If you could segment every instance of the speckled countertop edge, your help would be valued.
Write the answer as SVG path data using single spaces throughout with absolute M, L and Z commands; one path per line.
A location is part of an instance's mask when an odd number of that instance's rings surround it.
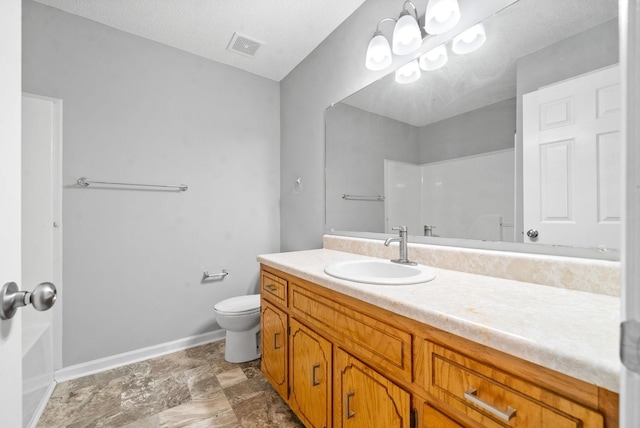
M 620 298 L 614 297 L 436 268 L 436 278 L 428 283 L 398 286 L 387 286 L 364 284 L 334 278 L 324 273 L 324 267 L 331 263 L 350 260 L 367 259 L 371 257 L 325 249 L 258 255 L 259 262 L 272 267 L 420 322 L 615 392 L 619 392 L 620 362 L 618 354 L 620 311 Z

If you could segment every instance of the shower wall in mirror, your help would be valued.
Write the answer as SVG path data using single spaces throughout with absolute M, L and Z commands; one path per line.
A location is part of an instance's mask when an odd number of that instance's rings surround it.
M 392 73 L 326 109 L 326 221 L 328 230 L 388 233 L 393 225 L 407 224 L 411 235 L 528 243 L 536 242 L 525 236 L 522 150 L 523 96 L 540 88 L 618 63 L 617 0 L 520 0 L 484 22 L 488 40 L 478 51 L 465 55 L 450 54 L 448 64 L 436 71 L 423 71 L 419 81 L 404 85 L 396 83 Z M 359 198 L 344 198 L 345 193 Z M 616 247 L 608 240 L 608 247 Z M 584 246 L 582 241 L 574 244 Z

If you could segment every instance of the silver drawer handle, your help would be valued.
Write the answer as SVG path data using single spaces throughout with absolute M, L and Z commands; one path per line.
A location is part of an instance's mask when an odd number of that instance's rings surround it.
M 498 409 L 483 401 L 477 397 L 477 389 L 470 386 L 464 394 L 464 398 L 469 401 L 478 406 L 486 410 L 505 421 L 510 421 L 516 414 L 516 410 L 508 405 L 505 412 Z
M 268 291 L 273 292 L 275 292 L 276 291 L 276 287 L 272 285 L 265 285 L 265 287 Z

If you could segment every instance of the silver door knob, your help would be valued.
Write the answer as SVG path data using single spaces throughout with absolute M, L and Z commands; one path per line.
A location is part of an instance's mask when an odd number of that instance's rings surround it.
M 528 237 L 533 239 L 537 238 L 539 234 L 537 230 L 533 229 L 531 229 L 527 231 L 527 235 Z
M 32 292 L 20 291 L 15 282 L 9 282 L 4 284 L 0 290 L 0 319 L 5 320 L 12 318 L 16 313 L 18 308 L 31 304 L 37 311 L 44 311 L 50 309 L 54 304 L 57 298 L 57 291 L 55 285 L 49 282 L 44 282 L 36 286 Z

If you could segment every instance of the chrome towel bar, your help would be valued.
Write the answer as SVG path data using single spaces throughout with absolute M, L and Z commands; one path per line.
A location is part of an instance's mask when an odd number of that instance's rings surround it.
M 120 186 L 127 186 L 146 187 L 165 188 L 169 188 L 176 189 L 180 191 L 185 191 L 189 188 L 186 184 L 172 185 L 146 184 L 135 183 L 113 182 L 95 181 L 90 179 L 86 177 L 82 177 L 77 180 L 77 184 L 82 187 L 87 187 L 91 184 L 115 185 Z
M 370 196 L 354 195 L 344 194 L 343 193 L 342 198 L 346 200 L 350 200 L 371 201 L 383 201 L 385 200 L 384 196 L 377 195 L 375 196 Z

